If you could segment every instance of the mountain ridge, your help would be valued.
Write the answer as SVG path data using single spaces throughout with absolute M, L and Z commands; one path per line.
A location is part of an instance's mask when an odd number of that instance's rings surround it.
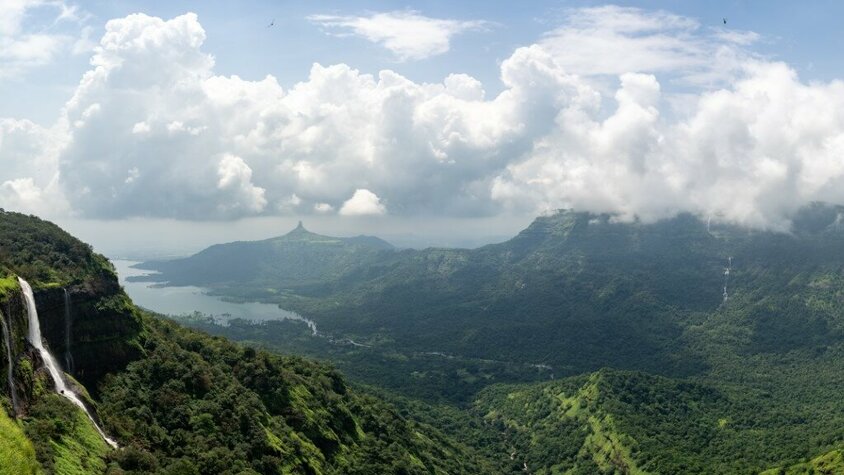
M 326 236 L 307 231 L 300 220 L 298 226 L 286 234 L 258 241 L 239 241 L 213 245 L 189 257 L 167 261 L 150 261 L 137 264 L 136 268 L 154 271 L 158 273 L 131 279 L 141 281 L 166 281 L 170 285 L 198 285 L 212 288 L 232 282 L 249 283 L 256 286 L 266 286 L 272 284 L 278 292 L 288 287 L 332 278 L 336 273 L 334 269 L 343 269 L 360 265 L 380 253 L 394 249 L 391 244 L 376 237 L 363 235 L 345 238 Z

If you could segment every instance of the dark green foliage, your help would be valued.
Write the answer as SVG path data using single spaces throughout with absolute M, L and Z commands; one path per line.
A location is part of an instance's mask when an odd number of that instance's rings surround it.
M 12 274 L 23 276 L 35 287 L 41 284 L 61 285 L 106 276 L 114 277 L 113 267 L 103 256 L 93 253 L 91 247 L 75 238 L 52 223 L 35 217 L 12 212 L 6 212 L 0 209 L 0 278 Z
M 467 450 L 443 437 L 434 430 L 403 418 L 384 403 L 349 389 L 340 374 L 328 367 L 295 357 L 282 357 L 232 344 L 218 338 L 212 338 L 148 316 L 144 320 L 150 335 L 145 346 L 146 357 L 133 363 L 123 372 L 108 378 L 101 388 L 100 414 L 107 428 L 128 446 L 111 457 L 126 473 L 172 473 L 197 470 L 201 473 L 237 474 L 248 470 L 263 473 L 481 473 L 480 462 Z
M 470 403 L 475 393 L 491 384 L 505 382 L 527 382 L 548 380 L 553 374 L 552 369 L 521 363 L 490 360 L 424 352 L 408 351 L 385 342 L 368 346 L 357 346 L 346 341 L 332 342 L 325 338 L 313 338 L 310 330 L 300 323 L 288 321 L 269 321 L 256 323 L 238 319 L 223 325 L 216 324 L 212 319 L 198 315 L 176 319 L 182 324 L 231 339 L 285 352 L 305 355 L 329 361 L 347 375 L 359 381 L 391 390 L 398 393 L 432 402 Z

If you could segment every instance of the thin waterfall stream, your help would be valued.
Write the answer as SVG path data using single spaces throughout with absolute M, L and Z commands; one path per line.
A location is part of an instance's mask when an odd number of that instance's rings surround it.
M 729 297 L 728 291 L 728 287 L 730 275 L 732 268 L 732 257 L 728 257 L 728 263 L 724 270 L 724 275 L 723 294 L 723 302 L 726 303 Z
M 28 338 L 33 347 L 38 351 L 54 383 L 57 392 L 83 410 L 105 442 L 113 448 L 118 448 L 117 443 L 106 435 L 94 418 L 91 412 L 78 396 L 65 383 L 64 377 L 54 357 L 43 345 L 42 338 L 36 305 L 31 287 L 25 280 L 19 277 L 18 279 L 22 289 L 27 310 L 29 327 Z
M 5 320 L 5 318 L 2 312 L 0 312 L 0 327 L 2 327 L 2 333 L 4 341 L 7 359 L 7 376 L 10 395 L 12 402 L 13 409 L 16 414 L 19 412 L 19 405 L 17 392 L 14 383 L 14 362 L 11 349 L 11 331 Z
M 72 318 L 71 309 L 71 303 L 70 296 L 67 289 L 63 289 L 64 293 L 65 327 L 65 353 L 64 355 L 66 371 L 73 374 L 74 368 L 74 364 L 71 351 Z

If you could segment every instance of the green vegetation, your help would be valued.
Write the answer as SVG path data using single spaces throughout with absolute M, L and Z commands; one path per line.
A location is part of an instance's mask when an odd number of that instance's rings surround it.
M 15 421 L 9 418 L 4 410 L 0 410 L 0 475 L 33 475 L 41 473 L 40 468 L 35 456 L 35 451 L 29 439 L 27 439 L 23 431 Z
M 67 474 L 69 475 L 78 474 L 103 473 L 106 467 L 103 458 L 108 450 L 107 446 L 83 412 L 64 398 L 54 393 L 44 393 L 35 400 L 24 423 L 27 436 L 32 440 L 37 450 L 38 459 L 44 469 L 49 473 Z
M 790 467 L 784 468 L 773 469 L 765 471 L 760 475 L 834 475 L 844 473 L 844 451 L 838 449 L 817 457 L 807 462 L 794 465 Z
M 330 362 L 345 374 L 359 382 L 430 402 L 468 404 L 476 392 L 494 383 L 546 381 L 554 374 L 550 368 L 518 362 L 499 361 L 430 352 L 408 351 L 386 341 L 358 340 L 370 346 L 355 345 L 345 340 L 331 342 L 328 338 L 314 338 L 309 329 L 300 323 L 287 320 L 255 323 L 239 319 L 233 320 L 224 326 L 216 324 L 212 318 L 200 315 L 186 316 L 176 320 L 185 325 L 256 346 L 303 355 Z
M 197 473 L 233 474 L 252 471 L 260 473 L 483 473 L 483 463 L 467 449 L 439 434 L 436 430 L 405 419 L 384 403 L 350 389 L 341 375 L 329 367 L 294 357 L 283 357 L 231 344 L 220 338 L 212 338 L 147 315 L 144 322 L 150 334 L 145 347 L 146 357 L 130 364 L 125 371 L 108 378 L 101 388 L 100 414 L 107 429 L 127 445 L 110 458 L 127 473 L 167 473 L 175 467 Z
M 566 212 L 540 218 L 511 241 L 474 250 L 395 251 L 371 238 L 345 240 L 315 235 L 302 229 L 273 240 L 216 247 L 213 253 L 172 264 L 156 264 L 165 279 L 210 286 L 231 298 L 271 301 L 316 319 L 322 334 L 315 337 L 302 325 L 291 321 L 256 324 L 240 321 L 221 327 L 198 315 L 184 323 L 248 343 L 243 347 L 137 310 L 115 283 L 110 265 L 86 250 L 66 263 L 58 255 L 65 244 L 84 249 L 40 221 L 4 212 L 0 217 L 21 226 L 0 228 L 40 250 L 26 259 L 0 256 L 5 282 L 0 300 L 20 333 L 20 306 L 11 273 L 35 280 L 45 335 L 51 348 L 61 348 L 63 289 L 68 287 L 74 301 L 78 378 L 90 390 L 106 431 L 120 441 L 122 449 L 109 451 L 80 412 L 49 390 L 37 361 L 20 356 L 14 373 L 26 403 L 21 425 L 34 450 L 27 453 L 19 429 L 8 438 L 31 464 L 34 455 L 46 473 L 303 473 L 313 474 L 426 473 L 647 474 L 841 473 L 844 420 L 844 251 L 839 208 L 817 205 L 797 217 L 793 233 L 753 232 L 729 226 L 709 227 L 689 215 L 653 224 L 613 222 L 612 217 Z M 338 366 L 353 382 L 327 364 L 271 351 L 313 356 Z M 232 267 L 230 276 L 209 268 L 215 261 Z M 196 272 L 209 278 L 204 283 L 191 280 Z
M 14 292 L 19 291 L 19 284 L 17 280 L 14 276 L 10 275 L 5 277 L 0 277 L 0 298 L 6 298 Z
M 13 274 L 25 276 L 33 287 L 46 286 L 63 286 L 70 283 L 88 280 L 114 274 L 113 266 L 101 255 L 93 253 L 90 246 L 81 242 L 54 224 L 36 217 L 0 210 L 0 279 L 0 297 L 13 285 L 8 283 L 7 278 Z M 18 287 L 15 283 L 12 289 Z

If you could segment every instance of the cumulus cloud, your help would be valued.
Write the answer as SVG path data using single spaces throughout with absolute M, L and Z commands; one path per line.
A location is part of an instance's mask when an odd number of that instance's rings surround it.
M 351 198 L 344 202 L 339 212 L 341 215 L 352 216 L 377 215 L 381 215 L 386 212 L 386 208 L 380 201 L 379 197 L 371 191 L 364 189 L 357 189 Z
M 252 169 L 239 157 L 227 154 L 220 160 L 217 171 L 219 179 L 217 187 L 221 190 L 229 190 L 232 194 L 232 199 L 226 201 L 221 204 L 223 210 L 240 207 L 244 207 L 247 211 L 255 213 L 261 212 L 267 204 L 264 194 L 265 190 L 252 184 Z M 299 200 L 294 193 L 292 203 Z
M 0 207 L 51 216 L 68 211 L 69 206 L 59 186 L 58 165 L 58 156 L 66 144 L 67 137 L 60 126 L 47 129 L 27 120 L 0 119 Z
M 723 40 L 685 17 L 615 7 L 599 25 L 593 9 L 575 11 L 568 23 L 536 44 L 517 49 L 501 63 L 502 91 L 489 98 L 481 82 L 465 74 L 452 74 L 439 83 L 418 83 L 387 69 L 371 76 L 344 65 L 313 65 L 307 78 L 286 91 L 272 76 L 256 81 L 214 74 L 214 58 L 201 49 L 206 34 L 193 13 L 167 20 L 137 14 L 109 22 L 87 72 L 67 105 L 61 122 L 49 129 L 24 121 L 0 120 L 0 203 L 44 203 L 61 196 L 81 216 L 104 218 L 147 216 L 198 219 L 234 218 L 257 214 L 286 213 L 487 216 L 508 211 L 529 214 L 565 207 L 653 220 L 684 211 L 759 226 L 783 227 L 796 208 L 815 200 L 844 203 L 844 82 L 803 82 L 787 64 L 763 60 L 745 52 L 731 73 L 687 95 L 686 108 L 674 109 L 666 84 L 679 77 L 707 76 L 698 52 L 725 41 L 736 51 L 750 40 Z M 555 35 L 594 31 L 631 37 L 630 55 L 640 57 L 622 68 L 594 67 L 574 60 L 585 52 L 561 51 L 550 43 Z M 593 42 L 584 40 L 571 48 L 590 48 Z M 652 46 L 665 41 L 677 47 Z
M 62 50 L 69 49 L 81 53 L 82 38 L 77 39 L 69 32 L 56 27 L 65 24 L 80 24 L 81 15 L 78 7 L 61 0 L 5 0 L 0 3 L 0 79 L 19 76 L 33 68 L 50 63 Z M 25 18 L 36 13 L 50 21 L 37 31 L 31 31 L 23 26 Z
M 477 20 L 464 21 L 448 19 L 441 19 L 426 17 L 415 11 L 394 11 L 373 14 L 368 16 L 313 15 L 306 17 L 309 21 L 322 27 L 326 32 L 339 36 L 355 35 L 382 46 L 390 51 L 401 61 L 418 60 L 445 53 L 450 49 L 450 41 L 453 36 L 469 31 L 482 29 L 487 26 L 488 22 Z

